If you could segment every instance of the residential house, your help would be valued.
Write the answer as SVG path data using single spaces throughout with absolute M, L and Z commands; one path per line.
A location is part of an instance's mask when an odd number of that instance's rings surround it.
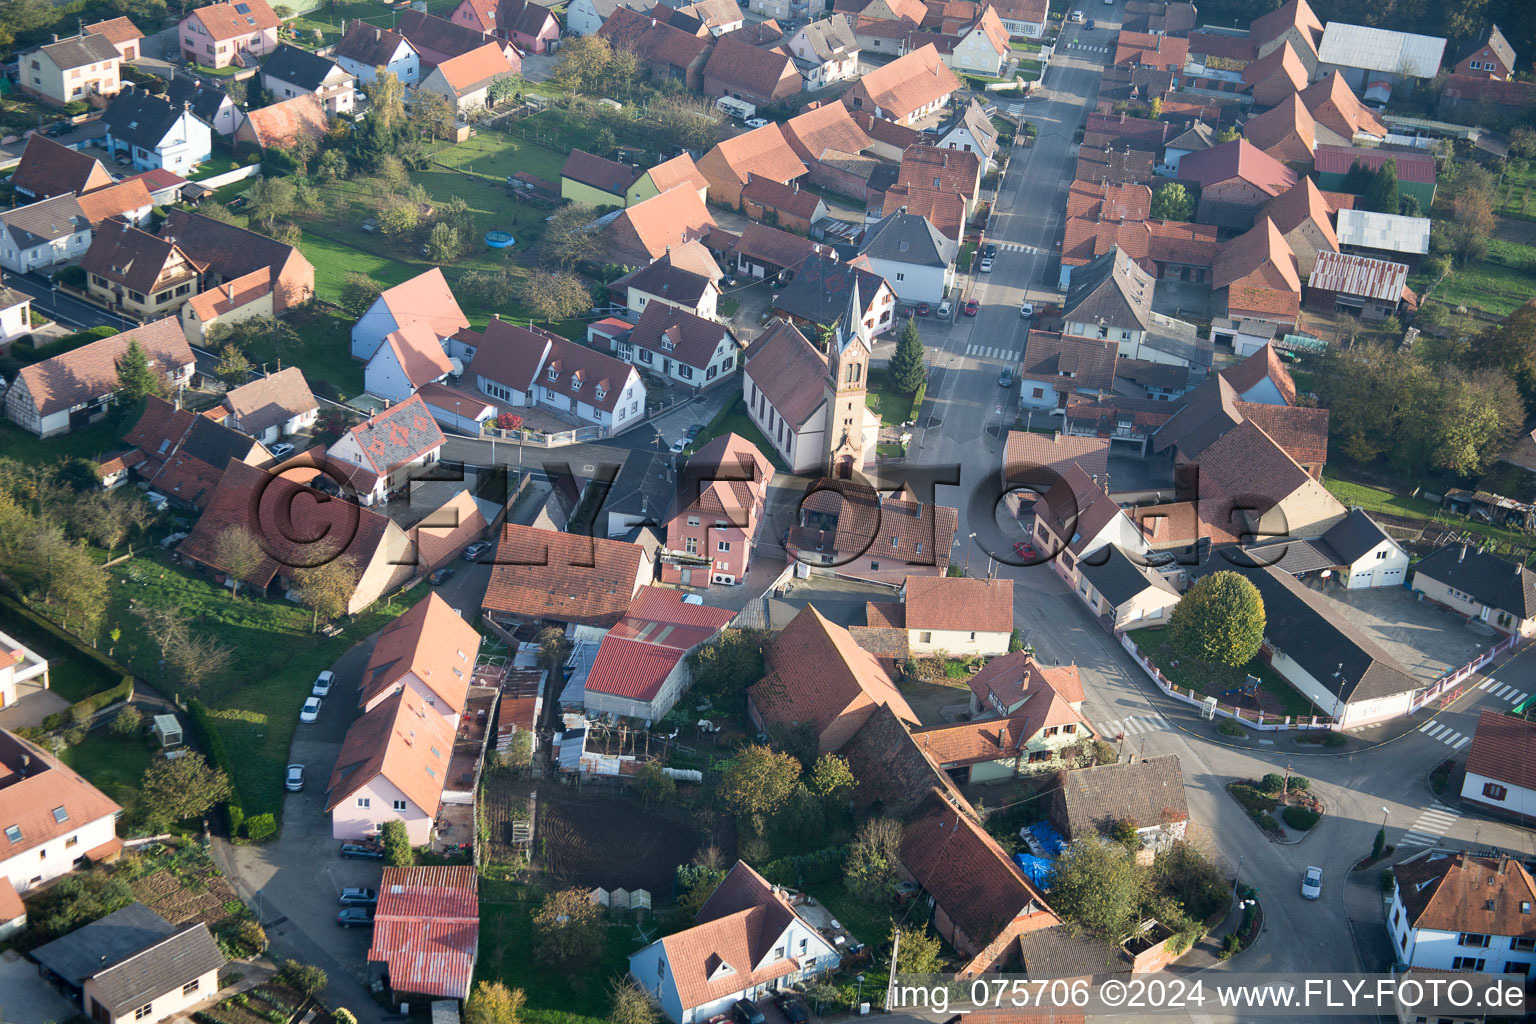
M 143 413 L 124 436 L 124 441 L 144 454 L 133 470 L 136 478 L 180 507 L 201 511 L 207 508 L 229 463 L 234 462 L 256 466 L 270 462 L 270 453 L 255 439 L 219 423 L 216 416 L 200 415 L 153 396 L 146 399 Z
M 431 842 L 447 779 L 454 740 L 454 727 L 444 717 L 429 708 L 424 697 L 414 689 L 402 688 L 357 718 L 347 731 L 326 789 L 326 810 L 332 817 L 332 837 L 346 842 L 375 837 L 387 821 L 403 822 L 413 847 Z
M 1340 247 L 1347 253 L 1369 256 L 1391 255 L 1396 258 L 1410 259 L 1428 254 L 1432 223 L 1428 217 L 1410 217 L 1365 210 L 1342 209 L 1337 212 L 1337 234 Z
M 622 8 L 635 13 L 647 14 L 652 5 L 644 0 L 572 0 L 566 11 L 566 34 L 573 36 L 584 36 L 597 34 L 610 15 L 616 10 Z
M 360 677 L 358 706 L 365 715 L 404 690 L 430 710 L 429 716 L 442 720 L 450 731 L 456 729 L 465 710 L 482 636 L 434 591 L 391 622 L 379 634 Z
M 1111 339 L 1089 338 L 1031 329 L 1027 334 L 1024 353 L 1020 363 L 1020 407 L 1031 410 L 1054 411 L 1066 408 L 1070 396 L 1076 394 L 1096 399 L 1113 392 L 1119 343 Z
M 1394 866 L 1394 884 L 1388 920 L 1396 961 L 1423 970 L 1471 972 L 1529 977 L 1536 964 L 1536 882 L 1519 859 L 1502 856 L 1479 856 L 1430 848 Z
M 366 507 L 386 501 L 428 466 L 438 460 L 445 439 L 422 399 L 414 396 L 387 408 L 348 430 L 327 449 L 325 459 L 330 471 L 350 488 L 358 503 Z
M 1111 546 L 1105 549 L 1104 558 L 1086 560 L 1080 564 L 1078 594 L 1115 634 L 1128 629 L 1165 625 L 1180 596 L 1178 591 L 1162 574 L 1138 559 L 1133 559 L 1117 547 Z
M 1107 184 L 1133 184 L 1154 185 L 1158 183 L 1154 170 L 1156 157 L 1154 152 L 1129 148 L 1119 150 L 1079 148 L 1074 180 Z
M 87 275 L 87 290 L 99 303 L 137 318 L 156 317 L 174 312 L 199 290 L 200 269 L 173 241 L 154 235 L 115 218 L 104 222 L 95 233 L 90 247 L 82 258 L 80 265 Z
M 968 684 L 971 690 L 969 713 L 973 718 L 986 719 L 1007 718 L 1031 701 L 1043 704 L 1059 701 L 1075 712 L 1081 712 L 1085 696 L 1077 665 L 1046 667 L 1025 651 L 1015 651 L 990 661 L 971 676 Z M 1041 698 L 1047 692 L 1052 695 L 1048 698 Z
M 742 390 L 749 416 L 794 473 L 814 472 L 826 468 L 831 438 L 838 435 L 835 392 L 827 354 L 810 342 L 793 324 L 775 320 L 749 348 L 744 361 Z M 851 406 L 860 422 L 845 431 L 855 450 L 851 454 L 854 466 L 863 468 L 874 451 L 880 425 L 879 416 L 858 402 Z
M 166 84 L 165 98 L 173 105 L 190 105 L 192 114 L 208 124 L 215 132 L 227 138 L 235 132 L 245 115 L 224 90 L 194 75 L 181 74 L 171 78 Z
M 1331 21 L 1326 24 L 1318 50 L 1318 74 L 1327 74 L 1336 70 L 1354 88 L 1361 89 L 1377 81 L 1386 81 L 1411 91 L 1416 81 L 1433 79 L 1439 72 L 1446 44 L 1443 38 Z
M 1379 171 L 1390 160 L 1396 168 L 1399 197 L 1412 196 L 1421 211 L 1430 211 L 1436 191 L 1435 158 L 1426 152 L 1324 145 L 1319 145 L 1313 158 L 1319 188 L 1326 192 L 1342 191 L 1349 170 L 1357 163 L 1373 171 Z
M 1010 56 L 1009 34 L 992 5 L 984 5 L 973 22 L 958 26 L 942 35 L 936 46 L 944 63 L 954 72 L 996 77 L 1000 75 Z
M 1317 707 L 1320 714 L 1331 716 L 1341 727 L 1350 728 L 1409 714 L 1427 682 L 1416 677 L 1351 624 L 1334 614 L 1317 593 L 1274 564 L 1252 569 L 1222 565 L 1242 573 L 1258 590 L 1267 613 L 1262 655 L 1280 676 Z
M 108 39 L 117 50 L 122 61 L 131 62 L 139 58 L 140 50 L 139 43 L 143 38 L 143 34 L 128 17 L 117 17 L 103 21 L 84 26 L 82 30 L 82 35 L 99 35 Z
M 676 185 L 665 191 L 627 207 L 602 229 L 601 244 L 614 262 L 633 267 L 642 267 L 665 255 L 670 247 L 701 239 L 710 234 L 716 225 L 697 189 L 690 185 Z
M 699 171 L 691 156 L 685 152 L 642 172 L 625 194 L 626 205 L 633 205 L 660 194 L 678 185 L 686 184 L 694 188 L 698 194 L 701 204 L 707 199 L 708 182 Z
M 92 227 L 75 195 L 68 193 L 0 213 L 0 266 L 17 274 L 81 258 L 91 243 Z
M 932 43 L 903 55 L 863 76 L 844 94 L 843 101 L 853 112 L 866 112 L 910 127 L 947 104 L 951 95 L 960 88 L 959 80 L 944 62 Z
M 1260 109 L 1272 108 L 1306 88 L 1309 83 L 1309 76 L 1306 66 L 1289 41 L 1284 41 L 1280 46 L 1246 65 L 1240 74 L 1243 89 L 1251 95 L 1254 105 Z
M 5 395 L 5 414 L 12 422 L 43 439 L 68 432 L 102 417 L 118 384 L 117 363 L 130 344 L 136 341 L 145 352 L 151 368 L 162 374 L 174 386 L 190 381 L 196 362 L 176 319 L 168 317 L 21 368 Z
M 979 156 L 983 171 L 993 168 L 998 148 L 998 130 L 976 100 L 973 98 L 937 129 L 936 135 L 938 147 L 975 153 Z
M 1536 724 L 1519 717 L 1490 709 L 1483 709 L 1467 756 L 1464 780 L 1460 793 L 1462 800 L 1513 816 L 1525 822 L 1536 819 L 1536 764 L 1531 755 L 1536 749 Z
M 774 297 L 772 310 L 797 327 L 819 332 L 833 329 L 852 314 L 857 325 L 854 330 L 868 345 L 875 338 L 888 332 L 895 323 L 896 294 L 882 276 L 869 269 L 868 260 L 861 258 L 843 262 L 830 255 L 814 253 L 802 262 L 791 281 Z M 857 308 L 850 310 L 850 300 L 857 295 Z
M 1220 371 L 1220 376 L 1231 386 L 1238 400 L 1247 403 L 1292 406 L 1296 404 L 1297 390 L 1293 379 L 1274 346 L 1266 341 L 1262 348 L 1235 365 L 1229 365 Z
M 409 280 L 382 291 L 351 330 L 351 351 L 353 358 L 369 361 L 390 334 L 418 325 L 428 328 L 435 337 L 444 343 L 469 326 L 440 268 L 434 267 Z
M 673 1024 L 690 1024 L 728 1011 L 740 999 L 762 1000 L 782 986 L 802 985 L 836 968 L 842 960 L 838 949 L 797 912 L 786 891 L 771 885 L 746 864 L 738 860 L 699 911 L 693 926 L 653 942 L 630 957 L 629 974 L 646 992 L 653 993 L 663 1016 Z
M 184 331 L 190 344 L 207 344 L 207 333 L 216 323 L 233 324 L 255 317 L 270 317 L 274 315 L 273 290 L 269 272 L 259 269 L 243 276 L 205 290 L 191 297 L 181 306 L 180 315 Z
M 870 178 L 885 175 L 892 169 L 879 161 L 878 154 L 883 153 L 893 162 L 899 162 L 901 150 L 896 148 L 897 142 L 918 139 L 920 134 L 883 120 L 875 119 L 880 127 L 890 129 L 893 137 L 890 145 L 877 144 L 858 124 L 845 106 L 840 103 L 822 103 L 814 100 L 805 110 L 785 123 L 783 129 L 792 149 L 810 168 L 810 182 L 861 201 L 870 194 Z M 887 183 L 892 178 L 886 175 L 880 180 Z
M 704 93 L 711 97 L 729 97 L 761 106 L 776 102 L 802 90 L 802 80 L 794 59 L 781 50 L 759 48 L 726 35 L 718 40 L 703 70 Z
M 187 14 L 179 24 L 178 33 L 183 58 L 190 62 L 218 69 L 230 66 L 252 67 L 277 48 L 280 20 L 264 0 L 236 0 L 198 8 Z
M 20 160 L 10 177 L 11 186 L 22 200 L 37 201 L 61 195 L 80 194 L 111 185 L 113 178 L 97 159 L 75 149 L 59 144 L 39 131 L 28 135 Z
M 1327 410 L 1293 406 L 1282 401 L 1266 402 L 1263 392 L 1275 386 L 1269 378 L 1246 386 L 1238 375 L 1263 365 L 1272 350 L 1267 347 L 1242 363 L 1226 368 L 1214 379 L 1209 379 L 1184 399 L 1174 415 L 1155 432 L 1151 451 L 1171 455 L 1176 478 L 1181 467 L 1201 462 L 1212 445 L 1241 424 L 1251 421 L 1313 480 L 1320 478 L 1322 465 L 1326 462 Z M 1277 469 L 1277 478 L 1294 476 L 1289 470 Z M 1241 388 L 1258 401 L 1245 400 Z M 1208 478 L 1199 484 L 1205 487 L 1214 486 Z M 1289 376 L 1284 374 L 1283 381 L 1289 387 Z
M 573 640 L 597 640 L 625 616 L 634 597 L 653 577 L 653 568 L 641 545 L 577 534 L 560 533 L 509 523 L 503 525 L 484 600 L 483 609 L 500 623 L 563 624 Z
M 0 891 L 15 896 L 66 874 L 83 861 L 98 862 L 115 858 L 122 846 L 114 828 L 121 808 L 50 753 L 11 732 L 0 730 L 0 828 L 8 841 L 0 852 Z
M 1073 757 L 1079 743 L 1091 742 L 1096 734 L 1091 724 L 1048 687 L 1044 687 L 1016 711 L 1004 717 L 936 725 L 912 730 L 912 738 L 927 756 L 941 768 L 957 786 L 1010 780 L 1020 776 L 1062 769 L 1064 757 Z
M 809 233 L 813 223 L 827 216 L 827 207 L 820 197 L 808 191 L 801 192 L 798 179 L 787 185 L 751 173 L 748 183 L 741 190 L 742 211 L 749 217 L 797 233 Z
M 861 50 L 851 23 L 846 15 L 834 13 L 829 18 L 808 22 L 790 35 L 785 45 L 794 58 L 803 80 L 803 89 L 812 91 L 856 77 Z
M 1297 269 L 1297 258 L 1274 221 L 1265 217 L 1251 229 L 1227 243 L 1213 266 L 1211 285 L 1217 289 L 1226 289 L 1226 315 L 1234 317 L 1262 318 L 1284 325 L 1295 325 L 1301 301 L 1301 284 Z M 1316 256 L 1315 266 L 1321 267 L 1326 260 L 1339 254 L 1325 250 Z
M 906 818 L 899 856 L 904 876 L 927 892 L 933 904 L 931 923 L 936 933 L 960 953 L 956 970 L 963 975 L 999 970 L 1013 954 L 1022 936 L 1062 923 L 1040 894 L 998 844 L 973 817 L 974 812 L 962 799 L 934 786 L 916 810 Z
M 958 195 L 963 201 L 963 212 L 968 217 L 979 196 L 983 171 L 983 161 L 979 153 L 926 145 L 916 145 L 903 152 L 896 184 L 898 188 L 905 187 L 910 191 L 919 189 Z
M 1012 38 L 1041 39 L 1048 22 L 1048 0 L 1002 0 L 994 5 L 1002 24 Z
M 85 220 L 99 232 L 108 220 L 123 221 L 136 226 L 143 225 L 149 218 L 155 204 L 143 179 L 135 177 L 88 192 L 77 197 L 81 212 Z
M 876 53 L 902 55 L 908 50 L 912 35 L 919 30 L 927 14 L 925 5 L 919 0 L 842 0 L 831 5 L 834 11 L 848 16 L 854 24 L 856 39 L 863 50 Z
M 910 576 L 941 576 L 947 571 L 949 553 L 954 547 L 959 518 L 956 509 L 919 500 L 909 487 L 884 496 L 858 486 L 841 487 L 846 475 L 824 478 L 820 486 L 801 503 L 797 524 L 790 529 L 786 547 L 791 557 L 811 567 L 833 566 L 840 575 L 897 586 Z M 849 413 L 853 412 L 846 392 L 838 394 L 838 400 Z M 844 466 L 834 461 L 833 472 L 845 474 Z
M 297 367 L 288 367 L 227 391 L 221 403 L 226 413 L 224 424 L 251 436 L 266 446 L 285 436 L 295 434 L 312 427 L 318 416 L 318 404 L 311 391 L 302 370 Z
M 1181 180 L 1200 186 L 1197 220 L 1242 231 L 1252 227 L 1257 210 L 1270 199 L 1288 190 L 1297 183 L 1297 175 L 1245 139 L 1237 139 L 1202 152 L 1189 154 L 1180 161 Z
M 236 281 L 258 270 L 265 272 L 272 286 L 273 314 L 280 316 L 293 306 L 303 303 L 314 293 L 314 268 L 297 248 L 261 234 L 183 210 L 170 210 L 161 226 L 160 234 L 175 241 L 190 259 L 204 267 L 203 285 L 205 289 Z
M 897 210 L 866 229 L 859 252 L 868 262 L 868 268 L 885 279 L 902 302 L 938 302 L 947 294 L 954 280 L 958 243 L 941 232 L 923 217 Z
M 1334 229 L 1327 200 L 1310 177 L 1304 177 L 1288 190 L 1268 202 L 1261 213 L 1274 225 L 1294 257 L 1297 275 L 1310 276 L 1321 252 L 1339 252 L 1340 241 Z M 1223 250 L 1222 263 L 1227 263 L 1230 247 Z
M 516 47 L 509 41 L 499 40 L 492 34 L 476 30 L 470 27 L 414 10 L 401 10 L 394 30 L 409 41 L 419 55 L 419 73 L 424 81 L 438 65 L 453 58 L 462 56 L 483 48 L 488 43 L 497 43 L 508 62 L 516 69 L 520 69 L 520 57 Z
M 1254 48 L 1246 55 L 1222 51 L 1211 55 L 1239 59 L 1255 60 L 1289 44 L 1303 64 L 1309 78 L 1317 71 L 1318 53 L 1324 32 L 1324 26 L 1306 0 L 1288 0 L 1282 7 L 1252 19 L 1246 41 Z
M 1449 545 L 1436 550 L 1415 564 L 1411 587 L 1417 593 L 1472 620 L 1481 621 L 1504 633 L 1526 637 L 1536 634 L 1536 574 L 1521 564 L 1463 545 Z
M 318 99 L 328 115 L 332 117 L 349 112 L 355 107 L 356 77 L 334 61 L 290 44 L 280 44 L 261 66 L 262 89 L 279 101 L 311 94 Z
M 365 392 L 391 402 L 404 401 L 426 384 L 441 381 L 454 371 L 455 365 L 445 348 L 445 341 L 438 337 L 432 326 L 418 321 L 388 334 L 365 366 Z
M 85 1013 L 102 1024 L 151 1024 L 180 1015 L 219 991 L 218 971 L 227 962 L 206 924 L 197 921 L 177 928 L 141 903 L 136 902 L 74 930 L 34 951 L 42 972 L 80 1002 Z
M 585 711 L 612 719 L 629 718 L 644 722 L 658 721 L 671 710 L 693 682 L 688 657 L 732 619 L 733 611 L 685 602 L 682 591 L 646 585 L 637 593 L 624 616 L 602 639 L 583 684 Z
M 898 163 L 907 148 L 922 141 L 925 133 L 876 114 L 869 110 L 852 110 L 845 104 L 841 104 L 853 123 L 867 143 L 857 151 L 883 161 Z
M 735 210 L 742 208 L 742 190 L 754 176 L 786 185 L 807 173 L 807 167 L 791 147 L 781 127 L 776 123 L 771 123 L 721 142 L 697 161 L 698 170 L 708 182 L 710 199 Z
M 748 715 L 757 730 L 780 738 L 804 736 L 821 753 L 836 751 L 857 732 L 879 705 L 887 706 L 904 721 L 915 726 L 919 721 L 877 658 L 857 645 L 848 631 L 825 618 L 813 605 L 808 605 L 783 629 L 769 639 L 765 646 L 766 676 L 748 689 Z
M 1157 69 L 1177 74 L 1183 71 L 1188 57 L 1189 44 L 1187 39 L 1159 33 L 1145 33 L 1121 29 L 1117 36 L 1113 63 L 1117 65 Z
M 130 86 L 122 90 L 110 104 L 102 118 L 107 127 L 103 143 L 108 152 L 129 162 L 139 171 L 159 168 L 185 175 L 199 164 L 211 158 L 211 127 L 183 105 L 178 106 L 163 98 Z
M 1318 141 L 1332 145 L 1352 146 L 1357 137 L 1366 136 L 1361 141 L 1375 142 L 1386 139 L 1387 130 L 1376 114 L 1361 104 L 1355 93 L 1339 73 L 1335 72 L 1313 83 L 1297 95 L 1320 131 L 1328 135 Z
M 421 56 L 408 39 L 395 31 L 370 25 L 360 19 L 349 25 L 331 56 L 344 70 L 354 76 L 360 85 L 365 85 L 377 79 L 379 67 L 395 75 L 402 85 L 410 88 L 419 82 L 421 66 Z
M 356 614 L 418 574 L 407 535 L 386 516 L 300 482 L 301 470 L 310 469 L 313 479 L 325 476 L 320 464 L 311 459 L 289 467 L 282 476 L 232 459 L 227 465 L 217 489 L 189 535 L 177 548 L 179 555 L 222 575 L 232 572 L 222 561 L 219 537 L 229 526 L 240 526 L 263 539 L 263 560 L 240 577 L 241 581 L 276 598 L 293 588 L 295 568 L 337 558 L 335 538 L 345 539 L 341 555 L 347 557 L 353 578 L 344 613 Z M 273 531 L 263 525 L 275 522 L 291 523 L 291 531 Z
M 625 362 L 660 376 L 670 383 L 700 389 L 733 375 L 743 347 L 729 326 L 664 302 L 649 302 L 646 306 L 633 330 L 615 341 L 615 354 Z
M 518 74 L 520 70 L 520 60 L 509 60 L 503 45 L 491 42 L 467 53 L 442 60 L 423 79 L 419 88 L 439 93 L 447 98 L 459 113 L 490 108 L 493 104 L 490 88 L 497 82 Z
M 674 457 L 668 451 L 651 450 L 634 452 L 626 457 L 602 502 L 599 515 L 604 525 L 599 535 L 614 539 L 633 538 L 659 525 L 670 502 L 674 499 L 677 475 Z
M 772 464 L 753 444 L 733 432 L 712 439 L 690 457 L 680 476 L 678 489 L 666 521 L 666 549 L 662 557 L 661 576 L 663 582 L 700 587 L 741 584 L 749 570 L 769 487 L 774 475 Z
M 466 330 L 457 336 L 476 350 L 466 372 L 479 391 L 510 408 L 529 406 L 540 408 L 581 426 L 601 427 L 605 433 L 620 431 L 644 414 L 647 391 L 636 370 L 626 362 L 538 328 L 523 328 L 494 316 L 483 334 Z
M 472 865 L 384 867 L 378 890 L 378 901 L 372 912 L 371 942 L 367 957 L 369 963 L 383 963 L 394 1002 L 399 1003 L 422 999 L 467 1001 L 478 956 L 479 923 L 478 874 Z
M 943 651 L 958 656 L 997 657 L 1007 652 L 1014 625 L 1012 581 L 931 576 L 912 576 L 905 581 L 896 602 L 868 604 L 870 625 L 906 630 L 908 651 L 914 656 Z
M 1070 585 L 1077 589 L 1081 574 L 1080 562 L 1106 560 L 1103 549 L 1113 546 L 1137 556 L 1144 556 L 1149 549 L 1135 525 L 1105 491 L 1106 481 L 1095 479 L 1075 463 L 1061 474 L 1060 480 L 1048 488 L 1036 504 L 1032 538 L 1037 551 L 1050 558 L 1052 567 Z
M 1182 157 L 1191 153 L 1204 151 L 1215 146 L 1216 131 L 1203 120 L 1196 119 L 1181 131 L 1172 130 L 1163 147 L 1163 158 L 1160 166 L 1171 176 L 1177 178 Z
M 601 207 L 627 205 L 627 192 L 643 172 L 638 168 L 597 156 L 579 149 L 573 149 L 562 167 L 561 176 L 561 197 L 569 202 Z
M 1404 302 L 1416 309 L 1416 300 L 1406 284 L 1409 268 L 1405 264 L 1342 253 L 1326 252 L 1320 254 L 1308 281 L 1307 308 L 1331 313 L 1340 312 L 1352 313 L 1367 321 L 1379 321 L 1396 314 Z
M 1335 581 L 1349 589 L 1402 586 L 1405 580 L 1410 558 L 1401 546 L 1361 509 L 1355 508 L 1320 536 L 1310 539 L 1284 537 L 1245 546 L 1245 550 L 1255 561 L 1271 563 L 1303 580 L 1313 573 L 1329 573 L 1323 579 Z
M 611 44 L 632 49 L 652 80 L 658 82 L 677 81 L 690 91 L 703 91 L 705 65 L 713 50 L 713 42 L 707 31 L 701 36 L 676 28 L 665 22 L 620 6 L 607 17 L 596 34 L 609 40 Z
M 1217 318 L 1212 321 L 1212 339 L 1216 345 L 1228 347 L 1240 358 L 1246 358 L 1268 345 L 1279 334 L 1280 326 L 1269 320 Z M 1293 252 L 1297 250 L 1297 242 L 1288 237 L 1288 244 L 1292 244 Z M 1272 210 L 1265 212 L 1275 219 Z
M 691 3 L 675 4 L 658 3 L 657 7 L 666 7 L 698 21 L 703 29 L 711 36 L 716 38 L 745 29 L 745 18 L 741 9 L 735 0 L 695 0 Z
M 510 41 L 525 53 L 542 54 L 553 51 L 551 44 L 557 44 L 560 36 L 560 23 L 550 9 L 531 0 L 461 0 L 447 20 Z
M 1078 465 L 1092 476 L 1102 477 L 1108 474 L 1109 439 L 1061 434 L 1046 434 L 1025 430 L 1010 430 L 1004 444 L 1001 472 L 1001 483 L 1005 492 L 1023 490 L 1041 494 L 1057 481 L 1070 465 Z M 1010 495 L 1010 510 L 1016 513 L 1027 494 Z
M 11 343 L 23 335 L 32 334 L 32 328 L 30 304 L 33 298 L 30 294 L 4 286 L 0 286 L 0 356 L 8 354 Z
M 637 316 L 644 313 L 650 303 L 659 303 L 681 309 L 707 320 L 715 320 L 720 292 L 718 283 L 724 275 L 713 257 L 699 241 L 692 241 L 671 250 L 650 264 L 615 281 L 610 287 L 612 292 L 623 297 L 630 313 Z
M 121 57 L 117 47 L 105 35 L 83 34 L 45 44 L 17 56 L 17 80 L 23 91 L 58 106 L 77 101 L 89 102 L 95 97 L 113 97 L 120 89 L 119 68 Z
M 1093 836 L 1114 837 L 1127 822 L 1137 830 L 1137 860 L 1149 864 L 1156 853 L 1185 838 L 1189 817 L 1179 756 L 1170 754 L 1083 768 L 1063 773 L 1050 801 L 1049 820 L 1069 843 Z
M 818 253 L 825 254 L 833 251 L 832 246 L 812 242 L 802 236 L 792 234 L 755 222 L 749 222 L 742 233 L 727 250 L 728 266 L 733 266 L 739 277 L 776 279 L 781 283 L 796 272 L 809 258 Z
M 1512 81 L 1515 63 L 1515 52 L 1497 25 L 1491 23 L 1473 40 L 1450 71 L 1452 75 L 1503 81 Z
M 1115 341 L 1121 354 L 1133 358 L 1153 358 L 1141 352 L 1141 343 L 1151 327 L 1152 302 L 1155 285 L 1152 277 L 1115 246 L 1084 266 L 1073 269 L 1062 313 L 1062 334 L 1073 337 Z

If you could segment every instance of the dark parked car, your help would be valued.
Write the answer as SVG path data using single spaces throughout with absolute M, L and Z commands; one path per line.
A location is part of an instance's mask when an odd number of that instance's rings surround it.
M 442 585 L 455 574 L 455 569 L 448 567 L 443 567 L 436 570 L 429 575 L 428 580 L 429 584 L 436 586 Z
M 381 860 L 385 857 L 382 848 L 358 843 L 345 843 L 341 845 L 340 853 L 343 858 L 375 860 Z
M 766 1017 L 753 1001 L 749 999 L 740 999 L 735 1002 L 732 1008 L 732 1016 L 741 1024 L 766 1024 Z
M 337 922 L 339 926 L 347 928 L 356 927 L 373 927 L 373 908 L 362 906 L 349 906 L 339 912 L 337 916 Z
M 779 996 L 777 1002 L 780 1009 L 792 1024 L 806 1024 L 809 1020 L 809 1012 L 803 1001 L 797 995 L 787 993 Z
M 986 243 L 982 248 L 981 254 L 984 259 L 995 259 L 997 252 L 997 247 L 995 243 Z
M 343 889 L 339 897 L 339 903 L 343 906 L 372 907 L 377 904 L 377 892 L 371 888 L 357 887 L 349 887 Z

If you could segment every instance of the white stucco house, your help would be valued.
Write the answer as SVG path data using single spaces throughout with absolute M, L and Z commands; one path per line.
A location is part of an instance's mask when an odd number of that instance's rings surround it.
M 330 56 L 343 69 L 355 77 L 359 85 L 372 83 L 377 77 L 379 67 L 395 75 L 404 86 L 416 86 L 420 77 L 420 55 L 413 45 L 401 35 L 388 29 L 372 26 L 360 19 L 352 23 Z
M 1450 545 L 1434 551 L 1414 567 L 1412 589 L 1427 598 L 1471 619 L 1476 619 L 1503 632 L 1528 637 L 1536 634 L 1536 573 L 1522 565 L 1464 545 Z
M 434 267 L 414 278 L 383 291 L 351 329 L 351 355 L 365 362 L 370 360 L 389 334 L 414 324 L 422 324 L 432 330 L 437 338 L 444 341 L 469 325 L 457 303 L 440 268 Z
M 37 680 L 42 689 L 49 689 L 49 670 L 47 660 L 7 634 L 0 632 L 0 709 L 16 704 L 20 684 Z
M 624 361 L 537 328 L 525 328 L 493 316 L 484 332 L 460 331 L 457 342 L 475 351 L 464 378 L 478 391 L 508 409 L 535 407 L 549 411 L 578 426 L 596 426 L 616 434 L 640 419 L 646 411 L 646 389 L 636 369 Z
M 696 916 L 694 926 L 653 942 L 630 957 L 629 975 L 654 998 L 671 1024 L 699 1024 L 717 1013 L 727 1013 L 739 998 L 763 999 L 767 994 L 824 974 L 839 965 L 840 953 L 825 937 L 796 912 L 785 894 L 744 863 L 738 860 Z
M 196 166 L 211 158 L 213 127 L 192 112 L 188 104 L 176 105 L 166 99 L 128 86 L 109 105 L 102 119 L 107 127 L 102 143 L 111 154 L 129 161 L 137 171 L 162 169 L 187 177 Z
M 113 858 L 123 847 L 116 834 L 116 820 L 122 809 L 51 754 L 8 731 L 0 730 L 0 894 L 25 892 L 71 871 L 83 863 Z
M 898 210 L 867 228 L 860 252 L 868 260 L 867 269 L 883 277 L 901 301 L 908 303 L 924 302 L 935 303 L 943 299 L 954 282 L 958 243 L 944 235 L 924 217 Z
M 1431 849 L 1394 866 L 1395 885 L 1387 919 L 1397 963 L 1421 969 L 1529 976 L 1536 961 L 1536 882 L 1519 860 Z
M 1014 624 L 1012 581 L 932 576 L 908 576 L 900 591 L 898 602 L 873 602 L 867 605 L 868 626 L 906 630 L 909 652 L 914 656 L 944 651 L 956 656 L 997 657 L 1007 652 Z
M 1536 820 L 1536 724 L 1515 716 L 1491 710 L 1482 710 L 1471 746 L 1467 753 L 1465 778 L 1461 793 L 1462 799 L 1517 816 L 1528 824 Z
M 1154 568 L 1129 556 L 1117 547 L 1111 545 L 1101 550 L 1101 557 L 1081 560 L 1077 592 L 1094 613 L 1105 618 L 1116 632 L 1128 629 L 1164 625 L 1179 599 L 1179 591 Z

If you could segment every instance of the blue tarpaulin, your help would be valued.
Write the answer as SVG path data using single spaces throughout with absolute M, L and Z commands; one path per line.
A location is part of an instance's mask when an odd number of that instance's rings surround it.
M 1050 857 L 1058 856 L 1065 848 L 1066 842 L 1059 832 L 1047 822 L 1043 821 L 1029 826 L 1029 830 L 1040 842 Z
M 1028 854 L 1016 854 L 1013 859 L 1029 880 L 1038 888 L 1047 889 L 1050 885 L 1054 872 L 1054 863 L 1047 859 Z

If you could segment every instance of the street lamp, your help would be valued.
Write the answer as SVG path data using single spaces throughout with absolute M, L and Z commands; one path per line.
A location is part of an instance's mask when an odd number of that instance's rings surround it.
M 1381 808 L 1383 815 L 1382 823 L 1381 827 L 1384 829 L 1390 812 L 1386 805 Z
M 1234 874 L 1233 893 L 1235 899 L 1238 889 L 1241 868 L 1244 860 L 1244 856 L 1240 855 L 1236 870 Z
M 263 890 L 259 889 L 255 892 L 258 902 L 258 925 L 264 924 L 264 911 Z
M 965 565 L 965 574 L 968 578 L 969 572 L 969 560 L 974 540 L 976 536 L 976 532 L 971 532 L 968 536 L 968 540 Z
M 864 975 L 860 974 L 856 978 L 858 985 L 856 1000 L 854 1006 L 855 1011 L 862 1004 L 862 984 L 864 980 Z

